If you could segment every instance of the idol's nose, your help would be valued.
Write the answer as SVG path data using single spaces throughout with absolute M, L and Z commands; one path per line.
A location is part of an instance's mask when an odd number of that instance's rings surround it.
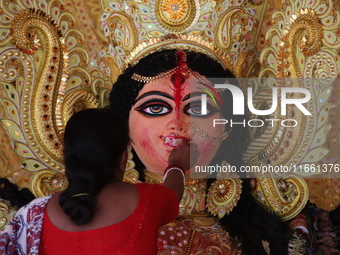
M 188 130 L 189 121 L 189 117 L 184 115 L 184 114 L 178 116 L 178 115 L 173 114 L 173 116 L 169 122 L 168 121 L 167 128 L 172 130 L 173 131 L 180 132 L 181 134 L 185 134 Z

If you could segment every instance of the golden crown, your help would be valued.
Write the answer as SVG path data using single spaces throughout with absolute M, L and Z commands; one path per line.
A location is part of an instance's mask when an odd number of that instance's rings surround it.
M 237 76 L 241 76 L 242 66 L 250 50 L 254 48 L 249 35 L 256 25 L 255 11 L 243 0 L 218 1 L 206 0 L 201 1 L 193 0 L 163 0 L 157 1 L 153 0 L 112 2 L 103 0 L 105 7 L 101 20 L 105 36 L 109 37 L 110 44 L 108 48 L 101 53 L 101 57 L 109 55 L 113 56 L 114 61 L 111 61 L 111 73 L 114 69 L 114 76 L 119 75 L 128 65 L 137 63 L 140 59 L 149 54 L 164 49 L 177 49 L 198 51 L 206 54 L 222 64 L 226 68 L 230 70 Z

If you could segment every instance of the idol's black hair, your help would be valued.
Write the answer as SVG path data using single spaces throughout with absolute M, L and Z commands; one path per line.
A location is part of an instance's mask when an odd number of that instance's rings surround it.
M 10 181 L 6 178 L 0 178 L 0 198 L 1 198 L 10 202 L 11 206 L 19 208 L 32 201 L 35 197 L 33 193 L 27 188 L 18 189 L 20 188 L 15 184 Z
M 258 255 L 267 254 L 264 249 L 262 244 L 262 240 L 270 243 L 271 254 L 282 255 L 287 255 L 287 242 L 285 238 L 286 224 L 282 222 L 279 217 L 269 212 L 257 202 L 251 193 L 251 189 L 248 179 L 243 179 L 242 195 L 237 205 L 229 215 L 224 216 L 221 220 L 221 224 L 230 234 L 239 238 L 242 243 L 243 252 L 248 255 Z M 177 54 L 177 50 L 165 50 L 148 55 L 142 59 L 134 66 L 127 68 L 125 72 L 119 76 L 117 81 L 114 85 L 110 97 L 110 107 L 120 113 L 125 119 L 129 119 L 129 112 L 134 104 L 139 92 L 143 88 L 144 83 L 136 81 L 131 78 L 134 73 L 144 76 L 152 77 L 172 69 L 178 65 Z M 213 161 L 222 157 L 230 164 L 239 168 L 243 163 L 242 158 L 242 154 L 248 142 L 248 130 L 244 127 L 241 126 L 232 128 L 228 138 L 222 142 L 218 154 Z M 224 70 L 219 63 L 206 55 L 202 53 L 186 51 L 187 63 L 188 67 L 202 75 L 208 78 L 236 78 L 229 70 Z M 220 94 L 223 104 L 221 112 L 222 116 L 227 120 L 232 118 L 234 122 L 241 122 L 247 117 L 244 115 L 232 115 L 232 110 L 233 100 L 229 90 L 226 90 Z M 134 160 L 136 164 L 136 168 L 140 173 L 143 179 L 143 169 L 145 168 L 136 155 L 134 155 Z M 230 126 L 225 129 L 230 130 Z

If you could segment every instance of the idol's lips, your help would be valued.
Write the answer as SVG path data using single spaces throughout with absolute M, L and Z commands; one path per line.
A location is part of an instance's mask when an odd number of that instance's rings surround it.
M 160 138 L 164 140 L 164 144 L 166 144 L 171 147 L 174 148 L 178 148 L 182 146 L 182 142 L 185 138 L 186 137 L 182 137 L 174 135 L 170 135 L 165 137 L 164 136 L 160 136 Z

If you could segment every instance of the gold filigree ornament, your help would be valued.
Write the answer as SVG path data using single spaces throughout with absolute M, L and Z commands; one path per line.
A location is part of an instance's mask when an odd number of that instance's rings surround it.
M 7 225 L 13 218 L 18 209 L 17 207 L 13 206 L 11 206 L 9 201 L 1 199 L 0 200 L 0 233 L 5 229 Z
M 127 150 L 128 156 L 123 180 L 126 182 L 133 183 L 133 184 L 138 182 L 139 176 L 139 172 L 134 169 L 135 165 L 135 164 L 133 160 L 133 154 L 131 150 L 132 149 L 131 146 L 128 146 Z
M 253 189 L 252 193 L 256 199 L 264 205 L 267 209 L 272 211 L 281 217 L 281 219 L 285 221 L 293 218 L 298 215 L 305 206 L 308 201 L 309 191 L 306 182 L 302 179 L 293 174 L 285 175 L 284 178 L 273 178 L 268 174 L 264 175 L 259 175 L 250 182 Z
M 232 175 L 228 176 L 234 178 L 221 178 L 219 175 L 217 178 L 212 184 L 207 195 L 207 202 L 206 206 L 209 212 L 213 215 L 217 215 L 221 220 L 225 215 L 230 213 L 237 204 L 240 198 L 242 191 L 242 182 L 237 175 Z
M 97 69 L 85 69 L 89 61 L 87 52 L 82 46 L 84 39 L 83 35 L 73 27 L 74 21 L 72 14 L 66 11 L 63 1 L 35 1 L 5 0 L 0 2 L 1 17 L 0 22 L 1 31 L 0 46 L 0 85 L 4 95 L 0 100 L 6 112 L 1 121 L 12 140 L 13 149 L 22 159 L 22 169 L 28 171 L 29 187 L 37 197 L 47 195 L 62 190 L 68 185 L 64 174 L 63 155 L 63 133 L 65 125 L 71 115 L 82 109 L 103 106 L 107 104 L 108 92 L 106 82 L 100 77 Z
M 158 0 L 130 1 L 112 2 L 108 0 L 102 0 L 105 7 L 101 20 L 104 32 L 110 41 L 109 47 L 100 53 L 102 61 L 109 67 L 113 82 L 119 74 L 123 72 L 128 65 L 134 65 L 142 58 L 151 53 L 164 49 L 176 49 L 197 51 L 205 53 L 239 76 L 241 76 L 246 57 L 254 47 L 249 34 L 255 27 L 256 23 L 255 12 L 246 1 L 217 1 L 175 0 Z
M 332 128 L 330 111 L 337 106 L 329 101 L 337 84 L 334 83 L 339 74 L 340 58 L 339 60 L 340 38 L 338 34 L 339 24 L 339 11 L 335 9 L 333 1 L 328 0 L 302 1 L 287 0 L 282 2 L 282 8 L 276 11 L 272 17 L 272 25 L 266 34 L 267 46 L 262 50 L 260 58 L 261 68 L 259 78 L 276 78 L 264 86 L 257 81 L 253 80 L 254 96 L 254 104 L 260 105 L 266 102 L 271 103 L 270 91 L 274 87 L 291 87 L 307 89 L 311 94 L 311 98 L 305 105 L 312 115 L 306 115 L 292 106 L 287 106 L 287 116 L 279 115 L 281 108 L 266 118 L 278 119 L 287 123 L 295 122 L 299 124 L 294 127 L 284 127 L 278 123 L 265 127 L 260 131 L 250 127 L 251 141 L 244 155 L 245 165 L 254 166 L 263 166 L 284 167 L 286 172 L 282 171 L 263 175 L 257 175 L 253 178 L 260 178 L 254 193 L 258 200 L 286 220 L 291 219 L 303 208 L 311 192 L 318 189 L 309 190 L 303 178 L 316 178 L 312 171 L 299 171 L 305 169 L 312 169 L 314 165 L 324 161 L 326 155 L 333 157 L 330 153 L 328 138 L 328 133 Z M 283 181 L 290 189 L 289 201 L 285 190 L 279 188 L 278 180 Z M 253 115 L 249 117 L 256 119 L 262 117 Z M 318 198 L 321 194 L 315 194 Z

